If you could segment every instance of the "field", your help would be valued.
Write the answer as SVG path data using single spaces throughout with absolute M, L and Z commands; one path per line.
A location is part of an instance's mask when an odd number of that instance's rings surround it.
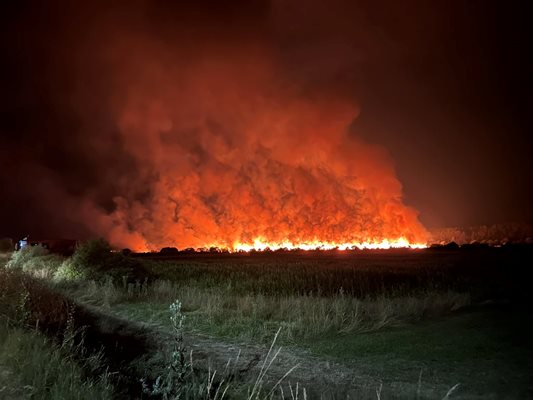
M 229 254 L 129 255 L 110 253 L 103 242 L 92 242 L 67 259 L 42 252 L 14 256 L 3 273 L 2 316 L 11 322 L 9 329 L 24 329 L 54 341 L 63 340 L 69 319 L 77 334 L 76 348 L 84 355 L 72 358 L 82 371 L 97 353 L 101 365 L 83 378 L 87 387 L 110 391 L 115 398 L 186 398 L 231 398 L 296 398 L 296 393 L 302 398 L 452 398 L 528 398 L 533 396 L 532 369 L 533 353 L 529 270 L 533 256 L 529 246 L 507 246 L 500 248 L 476 248 L 379 251 Z M 154 390 L 157 376 L 166 385 L 167 392 Z M 144 379 L 144 392 L 139 379 Z

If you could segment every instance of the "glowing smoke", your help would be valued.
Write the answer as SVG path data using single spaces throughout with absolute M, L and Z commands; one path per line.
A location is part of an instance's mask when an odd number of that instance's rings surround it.
M 207 57 L 188 55 L 185 63 L 174 57 L 168 65 L 150 58 L 150 51 L 144 48 L 138 52 L 146 57 L 141 68 L 123 68 L 128 83 L 117 97 L 118 123 L 126 150 L 140 166 L 139 182 L 149 194 L 141 200 L 130 198 L 127 193 L 115 198 L 116 211 L 99 217 L 99 228 L 113 243 L 138 249 L 157 249 L 164 246 L 233 248 L 259 240 L 263 243 L 375 243 L 400 240 L 416 243 L 425 242 L 426 232 L 417 219 L 417 213 L 402 203 L 402 190 L 386 151 L 378 146 L 363 142 L 348 130 L 358 111 L 357 107 L 341 96 L 335 97 L 327 93 L 307 95 L 288 81 L 270 52 L 250 46 L 211 52 Z

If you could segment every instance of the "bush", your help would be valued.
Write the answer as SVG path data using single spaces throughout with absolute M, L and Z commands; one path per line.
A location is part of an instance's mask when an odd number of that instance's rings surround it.
M 71 262 L 74 267 L 81 271 L 86 271 L 90 276 L 99 271 L 103 271 L 110 268 L 112 255 L 110 245 L 103 239 L 95 239 L 84 243 L 77 247 L 71 259 Z
M 69 261 L 64 263 L 60 268 L 56 276 L 58 278 L 73 279 L 87 279 L 99 281 L 105 281 L 110 277 L 116 283 L 142 281 L 148 278 L 148 273 L 140 261 L 120 252 L 112 252 L 110 245 L 103 239 L 97 239 L 86 242 L 78 247 Z
M 60 281 L 76 281 L 88 279 L 88 275 L 86 271 L 78 265 L 74 264 L 71 259 L 68 259 L 63 261 L 63 262 L 55 272 L 54 275 L 54 279 Z
M 25 266 L 35 261 L 36 258 L 45 256 L 49 254 L 49 251 L 45 248 L 41 246 L 26 246 L 20 250 L 13 253 L 10 259 L 6 265 L 9 268 L 15 268 L 24 269 Z
M 41 246 L 26 246 L 20 250 L 12 253 L 11 257 L 6 265 L 7 268 L 18 269 L 31 274 L 34 276 L 42 278 L 49 278 L 54 275 L 62 263 L 63 259 L 62 257 L 55 254 L 50 254 L 48 250 Z
M 170 255 L 179 254 L 179 250 L 175 247 L 163 247 L 165 248 L 161 248 L 159 253 L 161 254 Z

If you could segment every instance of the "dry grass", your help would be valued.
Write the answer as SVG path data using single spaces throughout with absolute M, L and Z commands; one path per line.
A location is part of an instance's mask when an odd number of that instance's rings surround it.
M 178 269 L 173 268 L 162 274 L 176 278 L 151 281 L 147 279 L 133 281 L 126 275 L 122 281 L 110 276 L 96 280 L 70 282 L 66 277 L 59 283 L 71 297 L 86 303 L 107 307 L 121 303 L 168 304 L 176 299 L 180 299 L 194 329 L 224 335 L 257 339 L 268 339 L 279 326 L 283 326 L 284 339 L 312 338 L 327 333 L 344 333 L 370 331 L 430 317 L 444 315 L 470 304 L 470 294 L 449 290 L 434 290 L 431 285 L 425 289 L 418 284 L 410 283 L 419 287 L 408 293 L 403 285 L 391 286 L 384 290 L 379 289 L 388 279 L 382 270 L 379 274 L 370 269 L 359 270 L 349 266 L 341 268 L 338 272 L 344 279 L 343 284 L 352 288 L 347 293 L 332 266 L 321 269 L 314 265 L 297 264 L 284 268 L 276 257 L 268 264 L 255 266 L 233 265 L 235 269 L 230 271 L 227 266 L 212 265 L 206 266 L 195 265 Z M 31 303 L 29 321 L 43 321 L 50 325 L 63 323 L 59 317 L 50 319 L 57 309 L 61 316 L 66 305 L 58 298 L 42 294 L 38 286 L 31 290 L 31 296 L 25 300 Z M 34 258 L 35 264 L 22 252 L 18 255 L 23 265 L 23 270 L 41 278 L 51 278 L 43 270 L 57 270 L 57 260 L 42 258 L 50 255 L 36 254 Z M 264 273 L 273 281 L 283 269 L 290 282 L 303 284 L 305 290 L 295 287 L 290 288 L 285 282 L 278 282 L 273 285 L 264 280 L 258 283 L 256 275 Z M 313 286 L 317 278 L 322 282 L 330 281 L 327 295 Z M 395 276 L 393 282 L 400 282 L 405 273 L 411 282 L 411 271 L 398 267 L 402 274 Z M 252 282 L 262 290 L 253 290 Z M 332 292 L 334 285 L 340 288 Z M 241 290 L 247 286 L 251 290 Z M 70 263 L 68 258 L 63 264 Z
M 184 311 L 188 314 L 190 326 L 200 330 L 217 331 L 233 336 L 257 338 L 257 333 L 262 330 L 261 337 L 266 338 L 274 332 L 277 327 L 283 326 L 283 337 L 287 339 L 308 338 L 319 336 L 327 332 L 334 333 L 344 333 L 370 331 L 404 323 L 447 314 L 470 304 L 470 295 L 448 291 L 444 292 L 429 291 L 423 296 L 376 297 L 359 299 L 340 293 L 328 297 L 309 295 L 286 295 L 270 296 L 259 294 L 236 294 L 228 288 L 208 288 L 180 285 L 164 280 L 120 287 L 109 280 L 103 284 L 92 281 L 70 293 L 83 302 L 106 307 L 116 304 L 132 303 L 132 308 L 143 309 L 136 306 L 139 302 L 150 304 L 166 304 L 177 298 L 182 302 Z
M 147 301 L 167 301 L 172 298 L 179 298 L 182 302 L 185 310 L 196 315 L 198 319 L 214 325 L 229 324 L 240 321 L 253 320 L 284 326 L 285 336 L 312 337 L 327 332 L 337 332 L 342 333 L 373 330 L 401 323 L 415 321 L 426 317 L 446 314 L 470 303 L 469 295 L 450 292 L 439 293 L 435 292 L 428 293 L 423 297 L 405 296 L 396 298 L 384 297 L 361 299 L 350 297 L 341 293 L 330 297 L 323 297 L 303 295 L 299 296 L 267 296 L 258 294 L 237 295 L 226 289 L 205 289 L 190 287 L 178 287 L 169 282 L 161 281 L 154 283 L 148 290 Z
M 58 332 L 63 331 L 66 325 L 69 307 L 68 301 L 61 295 L 50 291 L 45 285 L 34 278 L 15 269 L 6 269 L 2 268 L 0 271 L 0 316 L 5 320 L 14 322 L 15 324 L 34 327 L 38 325 L 49 330 Z
M 68 340 L 70 306 L 63 296 L 52 292 L 40 282 L 16 268 L 12 269 L 0 268 L 0 373 L 4 379 L 0 383 L 0 398 L 63 399 L 112 399 L 112 389 L 105 375 L 99 375 L 94 379 L 87 376 L 88 368 L 96 367 L 97 357 L 82 355 L 72 341 Z M 47 332 L 55 339 L 59 340 L 60 345 L 44 337 L 39 331 Z
M 82 367 L 74 361 L 70 351 L 51 342 L 41 335 L 34 331 L 28 331 L 3 325 L 0 328 L 0 382 L 0 398 L 7 399 L 54 399 L 75 400 L 111 399 L 113 391 L 106 378 L 88 379 Z

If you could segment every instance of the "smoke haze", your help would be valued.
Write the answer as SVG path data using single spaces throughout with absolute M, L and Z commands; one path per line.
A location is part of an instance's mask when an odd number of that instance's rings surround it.
M 102 235 L 118 246 L 152 250 L 169 245 L 181 247 L 232 246 L 259 238 L 272 242 L 355 242 L 405 238 L 416 243 L 428 237 L 414 208 L 405 205 L 403 191 L 390 154 L 382 144 L 388 141 L 398 149 L 397 139 L 382 140 L 383 124 L 372 122 L 373 92 L 379 93 L 399 60 L 425 44 L 406 27 L 420 19 L 425 27 L 442 8 L 418 10 L 403 23 L 387 22 L 391 9 L 382 20 L 378 11 L 368 4 L 336 1 L 324 5 L 315 2 L 235 2 L 229 7 L 210 1 L 186 5 L 163 1 L 136 1 L 125 3 L 93 2 L 89 5 L 54 2 L 52 7 L 33 2 L 31 7 L 15 6 L 5 25 L 7 95 L 2 101 L 2 186 L 6 188 L 3 220 L 11 221 L 10 232 L 83 237 Z M 403 162 L 410 187 L 422 171 L 412 172 L 421 163 Z M 427 189 L 415 186 L 409 201 L 423 205 Z M 385 128 L 392 139 L 401 136 L 393 123 Z M 388 28 L 400 32 L 396 46 Z M 424 185 L 434 188 L 436 172 Z M 413 153 L 404 149 L 399 158 L 408 159 Z M 405 136 L 416 150 L 416 140 Z M 414 104 L 410 94 L 404 103 Z M 419 110 L 423 120 L 429 113 Z M 400 84 L 409 82 L 398 76 Z

